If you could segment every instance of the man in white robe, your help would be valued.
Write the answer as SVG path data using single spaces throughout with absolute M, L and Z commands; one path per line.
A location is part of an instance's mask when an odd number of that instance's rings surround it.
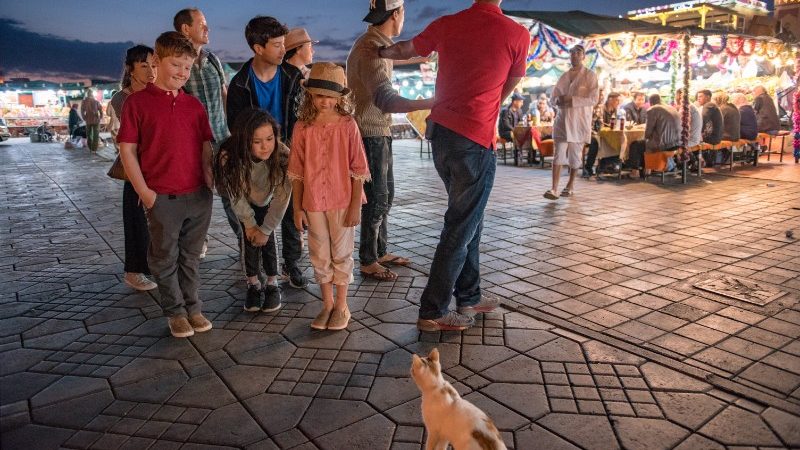
M 599 90 L 596 74 L 584 66 L 585 50 L 583 46 L 577 45 L 570 50 L 570 60 L 572 67 L 560 77 L 553 91 L 553 97 L 555 104 L 558 108 L 553 128 L 554 150 L 552 189 L 545 193 L 543 197 L 553 200 L 558 200 L 558 187 L 561 170 L 564 165 L 568 165 L 570 169 L 569 182 L 561 193 L 561 197 L 569 197 L 573 195 L 574 181 L 578 172 L 582 165 L 582 152 L 584 145 L 591 141 L 592 112 L 598 98 Z

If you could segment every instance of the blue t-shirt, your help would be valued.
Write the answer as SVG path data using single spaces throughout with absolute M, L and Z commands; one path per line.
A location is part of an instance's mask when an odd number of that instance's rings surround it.
M 263 83 L 255 74 L 251 65 L 250 70 L 250 76 L 253 81 L 259 105 L 261 109 L 265 110 L 271 114 L 278 124 L 283 125 L 283 108 L 281 83 L 280 68 L 278 68 L 276 73 L 272 80 Z

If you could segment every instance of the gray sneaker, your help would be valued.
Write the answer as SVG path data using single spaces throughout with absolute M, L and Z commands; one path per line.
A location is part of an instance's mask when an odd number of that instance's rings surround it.
M 439 318 L 431 320 L 425 319 L 418 319 L 417 324 L 417 328 L 422 331 L 430 332 L 443 331 L 460 331 L 472 327 L 475 323 L 473 318 L 459 313 L 455 311 L 448 311 L 446 314 Z
M 486 313 L 491 312 L 495 309 L 500 305 L 499 299 L 492 297 L 488 297 L 484 295 L 477 304 L 469 306 L 464 306 L 458 307 L 458 312 L 461 314 L 472 317 L 479 313 Z

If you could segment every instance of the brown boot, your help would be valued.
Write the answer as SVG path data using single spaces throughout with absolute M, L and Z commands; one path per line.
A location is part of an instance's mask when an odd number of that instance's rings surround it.
M 212 327 L 212 323 L 203 316 L 201 312 L 196 314 L 192 315 L 187 319 L 189 323 L 195 332 L 204 332 L 210 330 Z
M 170 317 L 168 320 L 169 328 L 172 335 L 177 338 L 185 338 L 194 335 L 194 331 L 192 327 L 186 317 L 182 316 L 178 316 L 174 317 Z

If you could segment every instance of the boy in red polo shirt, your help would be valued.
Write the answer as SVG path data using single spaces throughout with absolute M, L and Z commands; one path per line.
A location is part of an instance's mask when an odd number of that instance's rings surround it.
M 162 310 L 167 317 L 171 334 L 175 337 L 184 337 L 212 329 L 212 324 L 201 314 L 202 303 L 198 296 L 198 278 L 199 257 L 210 221 L 212 204 L 211 185 L 211 143 L 213 136 L 204 107 L 196 98 L 183 92 L 182 88 L 188 78 L 193 62 L 197 55 L 190 40 L 178 32 L 165 32 L 156 40 L 154 61 L 157 65 L 159 77 L 144 89 L 130 95 L 124 103 L 118 136 L 121 160 L 145 210 L 151 239 L 148 251 L 148 263 L 158 285 Z

